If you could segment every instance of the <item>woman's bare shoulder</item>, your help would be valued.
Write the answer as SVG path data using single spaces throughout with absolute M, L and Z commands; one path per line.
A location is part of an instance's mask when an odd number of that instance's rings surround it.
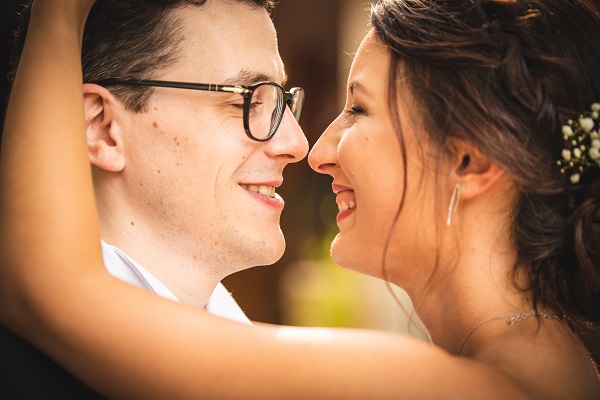
M 485 345 L 479 345 L 474 357 L 490 365 L 503 373 L 534 398 L 553 399 L 583 399 L 600 398 L 600 384 L 598 372 L 586 348 L 565 323 L 558 326 L 556 322 L 548 321 L 537 322 L 533 320 L 519 326 L 515 325 L 500 334 L 487 338 Z

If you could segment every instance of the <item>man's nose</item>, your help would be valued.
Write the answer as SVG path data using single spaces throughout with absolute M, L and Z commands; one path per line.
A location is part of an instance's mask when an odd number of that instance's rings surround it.
M 308 142 L 304 134 L 302 129 L 294 117 L 290 109 L 286 107 L 282 120 L 278 129 L 274 136 L 267 142 L 266 151 L 269 156 L 287 159 L 288 163 L 298 162 L 304 158 L 308 152 Z

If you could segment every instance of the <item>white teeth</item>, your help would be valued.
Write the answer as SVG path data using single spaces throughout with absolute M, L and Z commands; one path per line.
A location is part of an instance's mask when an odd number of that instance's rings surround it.
M 345 210 L 351 209 L 356 207 L 356 203 L 354 201 L 350 201 L 349 203 L 344 202 L 338 203 L 338 208 L 340 212 L 343 211 L 347 211 Z
M 275 197 L 275 187 L 273 186 L 259 185 L 249 185 L 241 184 L 240 186 L 246 190 L 259 193 L 266 196 L 273 198 Z
M 258 192 L 261 194 L 269 196 L 272 196 L 274 193 L 274 189 L 273 187 L 265 186 L 259 186 L 258 188 Z

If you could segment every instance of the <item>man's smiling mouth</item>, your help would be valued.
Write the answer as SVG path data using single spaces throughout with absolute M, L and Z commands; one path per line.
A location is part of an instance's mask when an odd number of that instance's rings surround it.
M 249 191 L 254 192 L 273 198 L 275 197 L 275 188 L 274 186 L 262 185 L 254 185 L 240 184 L 240 186 L 244 189 Z

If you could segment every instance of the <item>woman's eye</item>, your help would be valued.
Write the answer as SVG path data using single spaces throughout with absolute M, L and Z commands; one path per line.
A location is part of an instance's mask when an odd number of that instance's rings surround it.
M 348 110 L 345 110 L 345 112 L 349 115 L 353 116 L 356 115 L 360 115 L 364 114 L 364 110 L 359 107 L 353 107 Z

